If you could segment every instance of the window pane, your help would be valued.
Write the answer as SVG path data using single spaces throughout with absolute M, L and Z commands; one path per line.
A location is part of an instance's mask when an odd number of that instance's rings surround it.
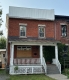
M 44 37 L 44 33 L 45 35 L 44 31 L 44 27 L 39 27 L 39 37 Z
M 25 36 L 25 32 L 21 32 L 21 36 Z
M 40 27 L 42 28 L 39 28 L 39 30 L 40 32 L 44 32 L 44 28 Z
M 40 33 L 40 37 L 44 37 L 44 33 Z
M 26 27 L 24 26 L 20 26 L 20 36 L 26 36 Z
M 67 36 L 67 26 L 66 25 L 62 25 L 61 28 L 61 34 L 63 37 Z
M 3 57 L 5 57 L 5 54 L 3 54 Z

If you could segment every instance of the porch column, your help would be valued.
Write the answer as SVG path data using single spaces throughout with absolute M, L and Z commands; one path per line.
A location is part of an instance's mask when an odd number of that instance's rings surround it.
M 58 47 L 59 46 L 55 45 L 55 58 L 58 62 Z
M 43 47 L 44 46 L 40 45 L 40 56 L 41 64 L 42 66 L 42 62 L 43 54 Z
M 10 65 L 14 66 L 13 65 L 13 61 L 14 57 L 14 46 L 11 42 L 10 47 Z

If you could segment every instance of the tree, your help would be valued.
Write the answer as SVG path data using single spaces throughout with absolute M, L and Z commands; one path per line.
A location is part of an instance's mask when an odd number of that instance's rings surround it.
M 0 5 L 0 28 L 1 26 L 3 21 L 2 18 L 2 10 Z M 3 35 L 3 31 L 0 31 L 0 35 L 2 36 Z
M 5 37 L 1 37 L 0 40 L 0 49 L 5 49 L 6 47 L 6 38 Z

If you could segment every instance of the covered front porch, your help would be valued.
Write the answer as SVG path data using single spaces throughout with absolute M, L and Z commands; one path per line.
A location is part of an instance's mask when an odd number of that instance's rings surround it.
M 45 60 L 43 56 L 43 46 L 55 46 L 55 57 L 56 58 L 52 59 L 52 64 L 56 64 L 60 71 L 61 71 L 60 64 L 58 58 L 58 48 L 56 43 L 51 43 L 53 42 L 49 43 L 51 42 L 47 43 L 43 43 L 37 42 L 39 43 L 32 42 L 34 43 L 30 42 L 25 42 L 27 43 L 23 42 L 25 43 L 21 42 L 13 42 L 11 43 L 10 44 L 10 74 L 13 74 L 11 75 L 16 74 L 40 74 L 44 73 L 47 74 L 47 66 Z M 15 69 L 17 66 L 18 68 L 18 69 L 16 72 Z

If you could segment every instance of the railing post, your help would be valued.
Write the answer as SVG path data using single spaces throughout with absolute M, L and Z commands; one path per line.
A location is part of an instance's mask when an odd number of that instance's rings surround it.
M 11 42 L 10 49 L 10 59 L 11 57 L 10 61 L 10 65 L 13 65 L 13 61 L 14 55 L 14 46 Z
M 58 60 L 58 47 L 59 46 L 55 45 L 55 55 L 56 63 Z
M 40 45 L 40 56 L 41 64 L 42 66 L 42 62 L 43 54 L 43 47 L 44 46 Z
M 33 73 L 33 66 L 32 68 L 32 75 Z

